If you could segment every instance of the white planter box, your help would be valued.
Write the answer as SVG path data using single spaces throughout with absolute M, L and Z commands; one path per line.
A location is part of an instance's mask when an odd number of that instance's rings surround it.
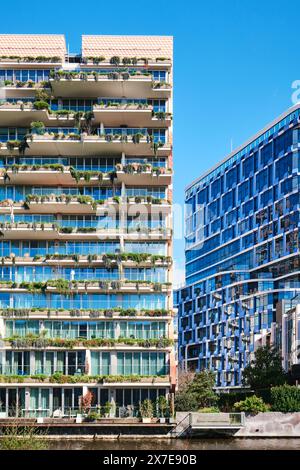
M 149 418 L 143 417 L 142 420 L 143 423 L 150 424 L 151 422 L 151 418 Z

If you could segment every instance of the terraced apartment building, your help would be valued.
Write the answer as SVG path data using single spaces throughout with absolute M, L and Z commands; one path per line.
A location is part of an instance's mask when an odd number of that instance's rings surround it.
M 81 54 L 67 54 L 64 35 L 0 35 L 0 172 L 0 416 L 74 416 L 85 403 L 92 409 L 102 407 L 113 416 L 135 416 L 140 402 L 148 398 L 155 402 L 160 396 L 170 397 L 174 390 L 176 369 L 173 347 L 172 252 L 172 72 L 173 37 L 145 36 L 83 36 Z
M 179 345 L 179 364 L 186 368 L 198 370 L 209 369 L 215 372 L 216 387 L 226 389 L 241 387 L 244 368 L 253 357 L 257 347 L 269 344 L 276 345 L 282 352 L 284 369 L 289 370 L 295 360 L 299 361 L 298 322 L 297 316 L 300 290 L 299 275 L 299 217 L 300 159 L 299 155 L 300 139 L 300 107 L 299 102 L 280 116 L 207 172 L 188 185 L 185 192 L 186 213 L 185 274 L 185 286 L 176 292 L 175 305 L 178 309 L 179 325 L 178 341 Z

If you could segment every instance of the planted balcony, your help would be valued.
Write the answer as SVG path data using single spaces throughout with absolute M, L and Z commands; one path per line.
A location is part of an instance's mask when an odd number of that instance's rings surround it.
M 156 96 L 167 97 L 170 95 L 171 87 L 169 83 L 165 81 L 156 81 L 151 72 L 146 69 L 137 70 L 133 70 L 126 68 L 116 68 L 110 70 L 78 71 L 67 71 L 61 70 L 55 71 L 51 71 L 49 79 L 55 96 L 68 97 L 96 97 L 100 96 L 107 97 L 117 97 L 138 98 L 144 97 L 151 98 Z
M 20 375 L 15 374 L 7 375 L 0 375 L 0 383 L 53 383 L 62 384 L 66 383 L 73 384 L 75 383 L 80 384 L 84 384 L 88 383 L 93 384 L 103 384 L 122 383 L 126 382 L 131 383 L 161 384 L 159 383 L 169 384 L 170 379 L 168 375 L 167 366 L 165 369 L 165 373 L 160 375 L 128 375 L 87 375 L 83 374 L 73 375 L 68 375 L 58 372 L 48 375 L 44 374 Z
M 7 165 L 2 169 L 0 171 L 0 182 L 3 178 L 3 182 L 12 184 L 21 185 L 25 184 L 30 185 L 44 184 L 51 185 L 73 185 L 75 181 L 77 185 L 86 185 L 96 183 L 110 184 L 115 175 L 114 171 L 107 172 L 87 170 L 77 170 L 71 166 L 68 166 L 57 163 L 50 164 L 17 164 Z
M 103 123 L 108 126 L 118 126 L 122 121 L 131 127 L 142 126 L 149 127 L 153 126 L 160 127 L 167 127 L 171 125 L 172 119 L 171 113 L 154 111 L 152 105 L 147 103 L 138 103 L 133 100 L 126 100 L 126 102 L 122 102 L 121 100 L 110 100 L 100 101 L 98 103 L 93 105 L 94 121 L 98 124 Z
M 136 184 L 145 185 L 159 186 L 171 184 L 172 176 L 172 171 L 170 168 L 160 167 L 156 167 L 150 164 L 144 163 L 132 163 L 124 164 L 118 163 L 115 168 L 118 181 L 123 182 L 127 185 L 132 185 Z
M 91 196 L 83 195 L 74 196 L 69 194 L 65 194 L 57 195 L 53 194 L 40 196 L 33 194 L 27 195 L 24 203 L 25 207 L 32 212 L 54 213 L 63 213 L 63 212 L 79 214 L 87 214 L 94 213 L 97 209 L 97 205 L 102 205 L 104 201 L 97 201 L 93 198 Z
M 46 338 L 44 334 L 39 336 L 33 335 L 29 335 L 24 337 L 19 337 L 15 336 L 10 338 L 4 338 L 5 343 L 9 345 L 13 349 L 20 349 L 24 350 L 28 349 L 63 348 L 67 349 L 80 348 L 89 349 L 98 348 L 119 348 L 123 349 L 127 347 L 136 347 L 150 349 L 166 349 L 173 345 L 173 340 L 166 338 L 151 339 L 125 338 L 100 338 L 88 339 L 80 338 L 76 339 L 56 338 Z
M 135 280 L 135 281 L 124 279 L 126 280 L 74 280 L 70 281 L 65 279 L 50 279 L 52 280 L 37 282 L 26 282 L 0 281 L 0 290 L 3 291 L 17 290 L 33 292 L 50 292 L 59 293 L 64 295 L 79 292 L 96 292 L 100 291 L 109 292 L 146 292 L 170 292 L 171 286 L 172 284 L 168 282 L 156 282 L 141 280 Z
M 124 152 L 128 155 L 159 156 L 168 156 L 172 147 L 167 141 L 166 128 L 92 128 L 91 123 L 91 118 L 85 118 L 84 124 L 77 127 L 46 127 L 42 121 L 33 121 L 30 125 L 30 134 L 27 128 L 6 128 L 2 129 L 1 140 L 1 150 L 2 154 L 8 151 L 12 152 L 17 151 L 21 154 L 34 155 L 55 155 L 58 153 L 66 156 L 83 155 L 94 155 L 101 151 L 116 154 Z
M 0 316 L 7 318 L 21 319 L 32 318 L 74 318 L 92 318 L 96 319 L 101 318 L 105 319 L 118 318 L 130 318 L 134 317 L 158 320 L 156 318 L 169 318 L 173 316 L 173 311 L 164 309 L 143 309 L 139 310 L 131 308 L 132 309 L 125 309 L 118 307 L 111 309 L 55 309 L 33 308 L 29 309 L 25 308 L 9 308 L 0 310 Z

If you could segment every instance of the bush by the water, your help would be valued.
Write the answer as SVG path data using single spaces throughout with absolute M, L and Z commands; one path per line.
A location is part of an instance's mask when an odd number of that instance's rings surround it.
M 269 405 L 265 404 L 262 398 L 258 397 L 255 395 L 248 397 L 244 400 L 239 402 L 234 403 L 234 409 L 235 411 L 252 413 L 265 412 L 269 410 Z
M 272 387 L 271 392 L 272 411 L 287 412 L 295 412 L 300 411 L 300 388 L 294 386 L 286 385 L 276 387 Z

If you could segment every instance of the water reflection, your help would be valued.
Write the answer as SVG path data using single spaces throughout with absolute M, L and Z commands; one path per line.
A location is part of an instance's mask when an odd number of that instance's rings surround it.
M 56 440 L 50 441 L 50 449 L 53 450 L 147 450 L 151 451 L 166 450 L 300 450 L 300 438 L 292 438 L 288 439 L 282 438 L 266 438 L 262 439 L 258 438 L 247 438 L 239 439 L 235 438 L 219 439 L 181 439 L 173 440 L 165 439 L 155 440 L 157 439 L 145 440 L 134 439 L 128 440 L 111 440 L 105 437 L 105 440 Z

